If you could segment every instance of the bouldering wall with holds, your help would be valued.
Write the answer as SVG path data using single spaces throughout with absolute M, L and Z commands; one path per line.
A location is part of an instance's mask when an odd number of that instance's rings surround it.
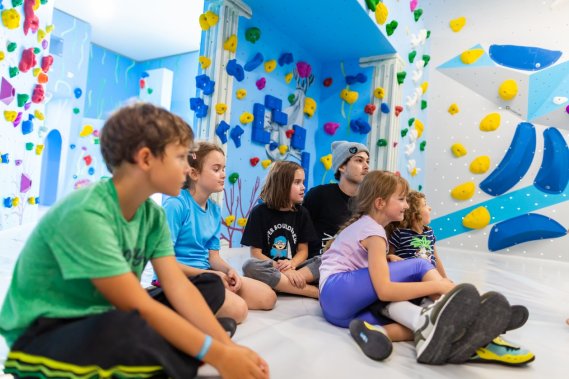
M 431 224 L 443 249 L 470 250 L 535 258 L 569 261 L 566 236 L 569 225 L 569 187 L 569 151 L 566 144 L 569 134 L 569 49 L 564 37 L 569 31 L 566 16 L 569 11 L 569 2 L 549 0 L 538 3 L 528 0 L 497 2 L 484 0 L 474 3 L 460 2 L 446 7 L 435 1 L 420 1 L 427 15 L 426 25 L 432 32 L 432 65 L 428 123 L 431 127 L 431 141 L 427 153 L 426 193 L 433 210 Z M 524 20 L 531 20 L 531 28 L 519 28 Z
M 0 10 L 2 14 L 2 25 L 0 25 L 0 73 L 1 77 L 0 92 L 0 177 L 0 230 L 34 220 L 37 215 L 37 207 L 40 202 L 40 185 L 42 155 L 47 153 L 45 142 L 45 104 L 51 96 L 46 90 L 46 84 L 52 71 L 51 67 L 53 59 L 50 53 L 50 36 L 52 31 L 53 1 L 26 0 L 14 2 L 4 2 Z M 49 148 L 58 149 L 59 140 L 55 137 Z

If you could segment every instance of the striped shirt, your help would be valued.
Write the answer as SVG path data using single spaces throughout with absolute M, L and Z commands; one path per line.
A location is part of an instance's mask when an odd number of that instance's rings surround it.
M 425 226 L 422 234 L 418 233 L 411 229 L 403 228 L 395 229 L 389 238 L 389 243 L 394 249 L 396 255 L 404 259 L 415 258 L 423 258 L 429 260 L 436 268 L 436 258 L 434 254 L 434 249 L 436 238 L 432 229 L 426 226 Z

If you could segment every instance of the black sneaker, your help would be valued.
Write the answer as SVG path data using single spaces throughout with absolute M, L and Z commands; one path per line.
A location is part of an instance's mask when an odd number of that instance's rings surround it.
M 218 317 L 217 319 L 218 321 L 222 327 L 228 334 L 231 339 L 235 333 L 237 328 L 237 324 L 235 320 L 231 318 L 225 317 Z
M 525 306 L 521 305 L 511 305 L 511 315 L 510 320 L 504 332 L 517 329 L 523 326 L 527 321 L 529 317 L 529 310 Z
M 389 357 L 392 352 L 392 342 L 389 338 L 384 328 L 378 325 L 373 325 L 361 320 L 354 319 L 350 323 L 349 327 L 350 333 L 365 355 L 374 360 L 381 361 Z

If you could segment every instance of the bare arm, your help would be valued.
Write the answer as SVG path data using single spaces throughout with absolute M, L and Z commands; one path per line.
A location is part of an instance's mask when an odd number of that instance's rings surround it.
M 437 264 L 436 267 L 439 273 L 443 278 L 447 278 L 447 276 L 442 260 L 438 254 L 437 250 L 435 246 L 433 246 L 433 253 L 436 259 Z
M 371 236 L 362 241 L 362 246 L 368 250 L 369 271 L 374 288 L 379 298 L 383 301 L 403 301 L 427 296 L 437 294 L 447 293 L 450 288 L 449 283 L 443 283 L 443 281 L 434 281 L 407 283 L 399 283 L 390 281 L 390 275 L 386 257 L 386 243 L 384 239 L 378 236 Z
M 254 258 L 261 260 L 270 260 L 270 258 L 266 256 L 262 253 L 262 249 L 260 248 L 255 247 L 251 246 L 250 249 L 251 253 L 251 257 Z
M 189 266 L 179 262 L 177 262 L 178 265 L 180 269 L 181 269 L 185 276 L 189 277 L 190 276 L 194 276 L 208 272 L 207 270 L 200 269 Z
M 308 243 L 299 243 L 297 247 L 297 251 L 293 258 L 292 257 L 291 264 L 292 268 L 296 269 L 296 267 L 303 263 L 308 257 Z
M 220 250 L 209 250 L 209 262 L 213 270 L 220 271 L 226 274 L 231 270 L 232 270 L 232 267 L 220 256 L 219 251 Z

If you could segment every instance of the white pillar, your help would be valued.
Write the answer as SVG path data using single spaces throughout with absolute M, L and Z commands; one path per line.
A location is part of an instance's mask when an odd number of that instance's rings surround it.
M 371 130 L 368 136 L 368 144 L 370 151 L 370 170 L 374 170 L 379 169 L 383 170 L 398 171 L 398 151 L 399 143 L 396 147 L 393 142 L 399 142 L 400 138 L 400 117 L 395 116 L 395 106 L 399 105 L 402 106 L 402 86 L 397 83 L 397 73 L 403 70 L 404 61 L 396 54 L 389 54 L 371 57 L 361 58 L 359 63 L 363 67 L 373 67 L 372 90 L 371 97 L 376 108 L 375 112 L 371 119 Z M 385 91 L 385 96 L 382 100 L 377 98 L 372 94 L 377 87 L 382 87 Z M 381 102 L 387 103 L 390 107 L 390 111 L 387 115 L 381 112 Z M 381 147 L 377 146 L 377 141 L 384 138 L 387 142 L 387 146 Z

